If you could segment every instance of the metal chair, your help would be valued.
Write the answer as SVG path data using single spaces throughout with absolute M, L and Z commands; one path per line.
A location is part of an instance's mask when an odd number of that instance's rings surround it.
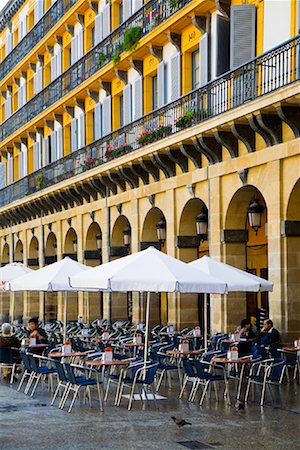
M 14 379 L 14 376 L 16 368 L 16 364 L 13 360 L 13 349 L 11 348 L 0 348 L 0 371 L 5 369 L 10 370 L 11 370 L 10 380 L 10 384 L 12 384 Z
M 196 385 L 198 381 L 197 373 L 196 372 L 193 364 L 194 360 L 191 360 L 186 357 L 183 357 L 182 360 L 183 367 L 185 374 L 184 374 L 182 387 L 178 398 L 182 398 L 182 396 L 187 385 L 187 383 L 192 383 L 192 387 L 188 398 L 189 401 L 191 399 L 191 395 L 194 391 Z
M 210 384 L 214 384 L 213 385 L 215 389 L 216 400 L 218 400 L 218 396 L 216 387 L 216 383 L 224 382 L 225 387 L 224 396 L 226 399 L 229 406 L 230 404 L 230 400 L 228 382 L 226 371 L 225 367 L 221 365 L 217 364 L 212 364 L 207 362 L 194 360 L 193 364 L 195 368 L 197 375 L 198 380 L 197 381 L 193 391 L 191 393 L 191 401 L 194 401 L 196 394 L 201 384 L 203 386 L 203 390 L 202 395 L 199 403 L 201 407 L 205 397 Z
M 49 386 L 51 386 L 51 390 L 53 389 L 52 374 L 56 373 L 56 368 L 52 367 L 48 367 L 54 364 L 53 360 L 49 358 L 42 356 L 28 353 L 30 364 L 32 369 L 31 378 L 31 383 L 26 393 L 28 393 L 31 385 L 34 379 L 36 380 L 30 395 L 33 396 L 36 390 L 38 383 L 44 378 L 48 375 L 50 383 Z M 46 363 L 45 365 L 40 365 L 40 361 Z

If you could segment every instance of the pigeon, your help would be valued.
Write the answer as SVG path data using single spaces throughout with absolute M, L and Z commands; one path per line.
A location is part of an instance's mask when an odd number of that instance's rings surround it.
M 245 408 L 245 407 L 244 403 L 238 400 L 235 404 L 235 407 L 238 411 L 246 409 Z
M 192 425 L 191 423 L 187 422 L 183 419 L 177 419 L 177 418 L 173 416 L 171 417 L 174 422 L 176 425 L 178 429 L 180 429 L 186 425 Z

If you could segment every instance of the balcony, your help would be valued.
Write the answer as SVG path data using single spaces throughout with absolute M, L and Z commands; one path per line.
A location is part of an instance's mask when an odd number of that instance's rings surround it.
M 0 65 L 0 79 L 3 79 L 33 48 L 54 26 L 78 0 L 57 0 L 48 10 L 43 16 L 40 21 L 36 24 L 7 56 Z
M 300 67 L 298 62 L 300 55 L 300 35 L 238 68 L 223 75 L 205 86 L 190 93 L 126 126 L 119 129 L 91 144 L 84 147 L 8 186 L 0 191 L 0 206 L 5 206 L 19 199 L 94 168 L 126 154 L 131 154 L 133 161 L 135 152 L 146 145 L 156 142 L 208 120 L 271 93 L 300 80 Z M 227 148 L 232 158 L 237 157 L 237 138 L 244 143 L 249 153 L 255 150 L 255 131 L 262 136 L 268 146 L 280 144 L 281 134 L 281 121 L 288 123 L 294 132 L 295 137 L 300 136 L 300 127 L 298 119 L 297 106 L 290 105 L 282 108 L 277 106 L 277 115 L 271 115 L 271 119 L 262 114 L 248 119 L 248 124 L 233 125 L 230 131 L 216 131 L 212 137 L 195 138 L 192 145 L 183 146 L 174 152 L 170 151 L 168 155 L 156 155 L 151 165 L 143 166 L 144 174 L 143 182 L 147 185 L 147 170 L 157 179 L 158 168 L 161 168 L 167 177 L 175 175 L 174 164 L 178 163 L 184 173 L 188 171 L 186 158 L 190 158 L 195 163 L 200 154 L 205 155 L 211 165 L 222 160 L 222 144 Z M 115 194 L 111 181 L 101 183 L 101 177 L 96 187 L 102 186 L 102 196 L 107 195 L 105 184 Z M 130 182 L 132 187 L 138 186 L 123 170 L 123 180 L 116 183 L 121 186 L 125 187 L 125 181 Z M 141 170 L 135 168 L 135 177 L 143 176 Z
M 123 43 L 125 30 L 131 26 L 138 26 L 142 28 L 142 37 L 152 31 L 154 26 L 157 26 L 168 19 L 183 7 L 193 0 L 182 0 L 177 7 L 170 7 L 167 1 L 161 0 L 151 0 L 101 42 L 91 50 L 71 67 L 34 97 L 0 125 L 0 141 L 2 141 L 19 129 L 39 114 L 79 86 L 84 81 L 93 75 L 109 62 L 112 58 L 114 54 L 120 52 L 120 47 Z

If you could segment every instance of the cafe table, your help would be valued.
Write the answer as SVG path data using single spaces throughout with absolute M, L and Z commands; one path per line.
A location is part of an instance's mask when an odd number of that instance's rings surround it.
M 260 360 L 258 359 L 254 359 L 250 357 L 244 357 L 232 360 L 224 357 L 213 357 L 211 361 L 212 363 L 228 365 L 233 365 L 240 366 L 239 376 L 234 378 L 238 380 L 237 399 L 238 400 L 240 400 L 242 387 L 243 380 L 245 369 L 247 366 L 251 365 L 256 362 Z
M 75 359 L 78 358 L 85 356 L 88 353 L 84 352 L 73 352 L 69 353 L 57 352 L 50 352 L 48 355 L 49 358 L 54 359 L 61 359 L 62 361 L 69 360 L 73 360 L 70 362 L 74 362 Z
M 102 376 L 101 377 L 103 383 L 104 379 L 105 368 L 108 367 L 110 368 L 110 375 L 112 374 L 112 370 L 116 367 L 124 368 L 125 367 L 129 365 L 132 360 L 133 359 L 127 358 L 129 359 L 125 359 L 117 360 L 119 359 L 114 359 L 111 361 L 105 361 L 101 359 L 91 360 L 86 361 L 85 364 L 94 368 L 98 368 L 101 369 Z M 120 371 L 115 398 L 115 404 L 116 404 L 121 383 L 122 371 Z M 109 380 L 107 386 L 107 387 L 104 399 L 105 400 L 107 399 L 109 387 Z

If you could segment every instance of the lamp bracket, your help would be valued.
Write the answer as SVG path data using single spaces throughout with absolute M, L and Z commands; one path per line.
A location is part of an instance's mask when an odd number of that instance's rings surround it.
M 71 227 L 72 219 L 71 217 L 67 219 L 67 224 L 68 222 L 69 227 Z
M 117 210 L 120 215 L 122 214 L 122 205 L 123 207 L 122 203 L 118 203 L 120 204 L 116 204 L 116 206 Z
M 155 205 L 155 194 L 152 194 L 148 196 L 148 199 L 151 206 L 154 207 Z
M 247 185 L 248 169 L 248 168 L 245 169 L 237 170 L 238 176 L 239 174 L 240 179 L 242 182 L 243 186 L 246 186 Z
M 194 184 L 190 184 L 186 186 L 188 187 L 187 188 L 191 198 L 195 198 L 195 186 Z
M 93 211 L 92 210 L 89 214 L 92 222 L 94 222 L 95 212 Z

